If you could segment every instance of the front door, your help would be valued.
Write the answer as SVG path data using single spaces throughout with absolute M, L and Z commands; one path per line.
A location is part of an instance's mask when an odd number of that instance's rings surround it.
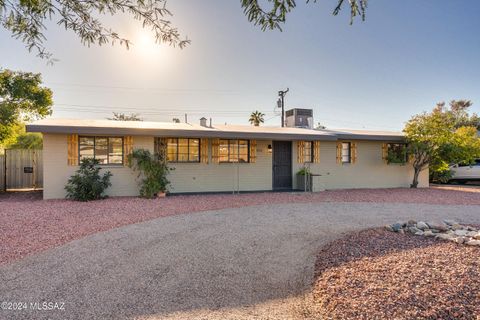
M 289 141 L 273 141 L 273 190 L 292 190 L 292 143 Z

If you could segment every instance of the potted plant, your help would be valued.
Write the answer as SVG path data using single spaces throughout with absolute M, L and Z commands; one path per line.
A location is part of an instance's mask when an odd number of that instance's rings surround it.
M 306 191 L 311 191 L 312 189 L 312 180 L 310 177 L 311 173 L 309 168 L 305 167 L 304 167 L 297 171 L 297 190 Z
M 168 166 L 166 162 L 158 155 L 152 154 L 149 150 L 141 149 L 136 149 L 128 157 L 128 166 L 134 170 L 139 172 L 138 177 L 142 178 L 140 182 L 140 188 L 139 193 L 141 197 L 149 198 L 160 197 L 165 197 L 168 190 L 168 186 L 171 182 L 166 178 L 171 169 Z

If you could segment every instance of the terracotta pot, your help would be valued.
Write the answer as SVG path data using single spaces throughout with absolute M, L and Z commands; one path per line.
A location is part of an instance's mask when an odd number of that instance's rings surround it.
M 157 193 L 157 197 L 159 198 L 163 198 L 166 197 L 166 192 L 161 191 Z

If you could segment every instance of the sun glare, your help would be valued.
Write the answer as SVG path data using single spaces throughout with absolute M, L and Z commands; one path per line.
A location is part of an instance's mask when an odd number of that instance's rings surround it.
M 140 55 L 144 58 L 149 58 L 153 59 L 158 58 L 163 58 L 164 54 L 163 46 L 155 41 L 155 37 L 152 31 L 146 29 L 142 29 L 137 32 L 135 37 L 132 40 L 133 45 L 132 46 L 132 51 Z

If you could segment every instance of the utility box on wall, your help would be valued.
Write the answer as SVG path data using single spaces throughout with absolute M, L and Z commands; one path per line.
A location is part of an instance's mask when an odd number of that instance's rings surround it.
M 309 129 L 313 129 L 313 109 L 305 109 L 295 108 L 286 111 L 286 126 L 289 127 L 305 128 Z

